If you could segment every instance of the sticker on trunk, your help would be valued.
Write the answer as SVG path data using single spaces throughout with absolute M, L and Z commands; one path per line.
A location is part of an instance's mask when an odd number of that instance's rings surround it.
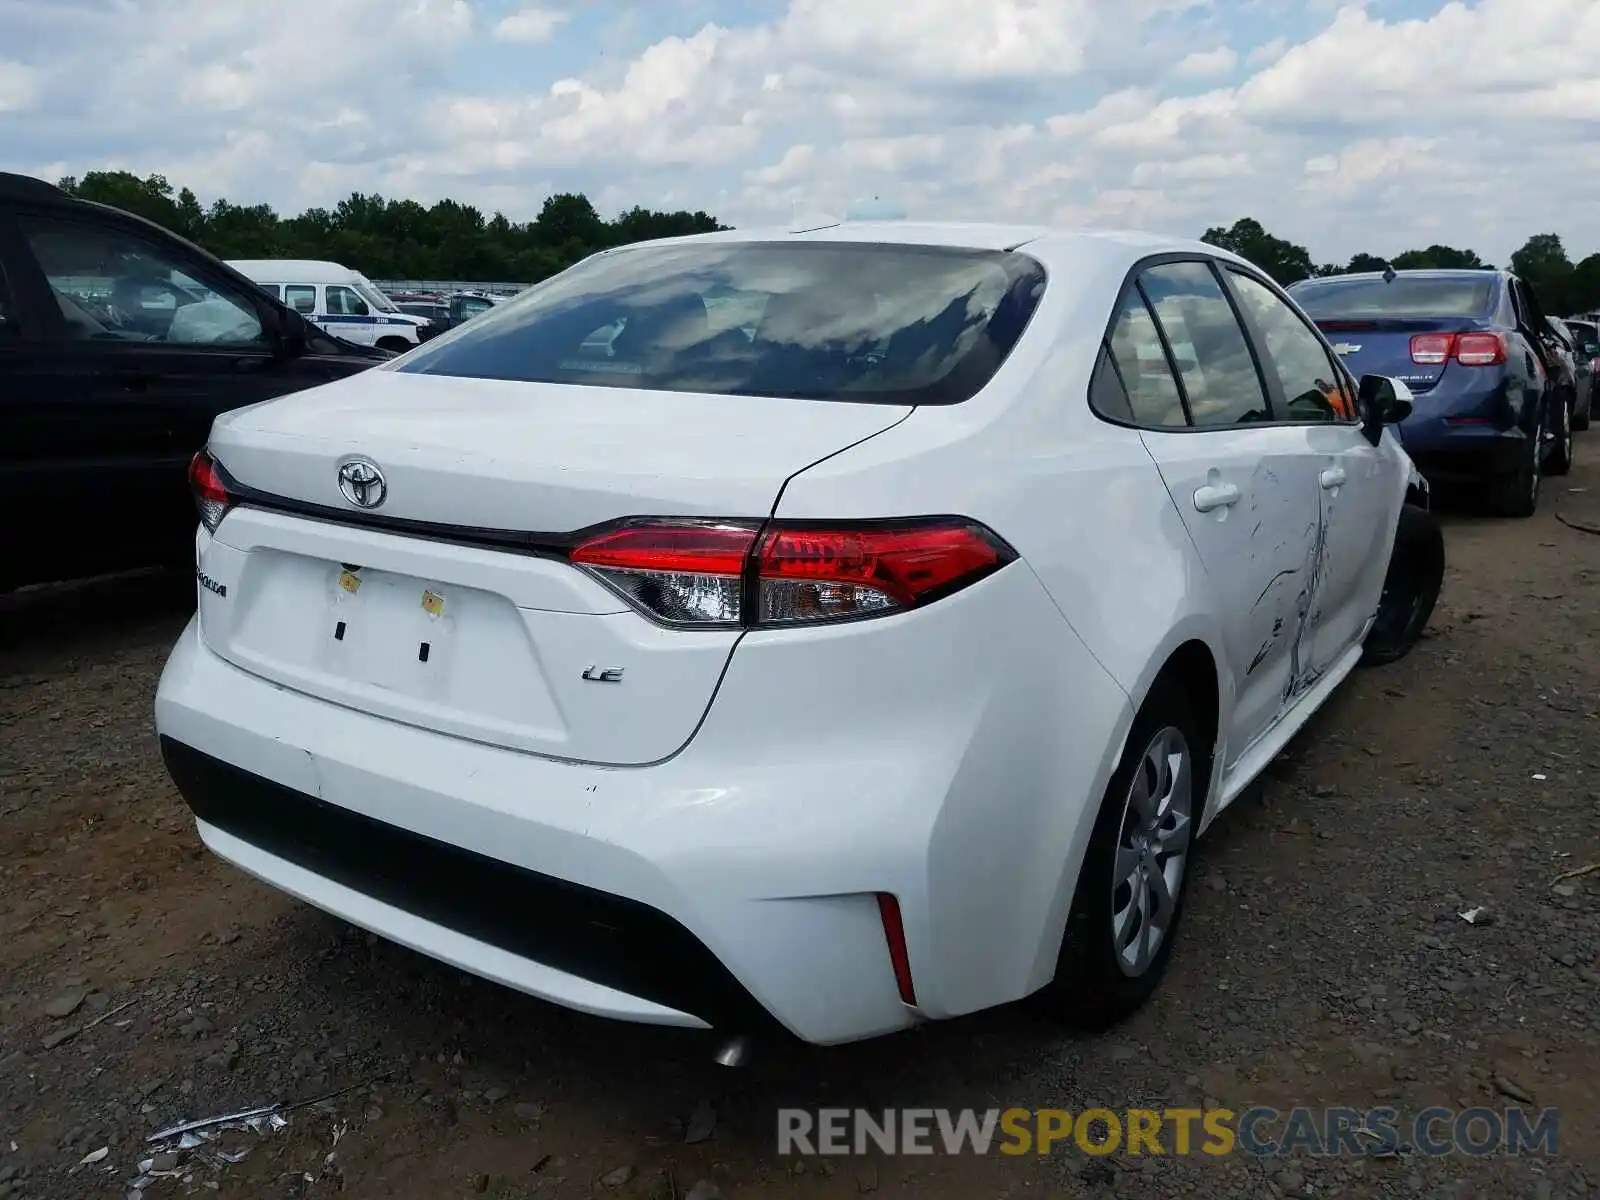
M 422 594 L 421 605 L 425 612 L 432 617 L 438 617 L 442 614 L 445 603 L 445 596 L 429 590 L 424 590 Z

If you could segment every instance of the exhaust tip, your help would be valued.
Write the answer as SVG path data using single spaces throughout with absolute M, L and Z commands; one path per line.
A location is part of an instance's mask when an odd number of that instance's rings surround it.
M 750 1038 L 744 1036 L 738 1036 L 725 1041 L 714 1054 L 714 1061 L 724 1067 L 736 1068 L 745 1064 L 748 1059 L 751 1048 Z

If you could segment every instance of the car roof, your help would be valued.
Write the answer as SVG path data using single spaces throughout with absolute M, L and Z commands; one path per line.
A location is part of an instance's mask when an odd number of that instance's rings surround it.
M 1101 263 L 1133 262 L 1159 254 L 1202 254 L 1249 266 L 1247 261 L 1219 247 L 1198 240 L 1144 231 L 1061 227 L 1005 223 L 914 221 L 846 221 L 798 229 L 782 227 L 754 227 L 652 240 L 639 245 L 722 243 L 845 242 L 885 245 L 928 246 L 995 251 L 1022 250 L 1050 264 L 1089 260 Z
M 48 203 L 69 204 L 77 202 L 75 198 L 55 185 L 31 176 L 0 171 L 0 199 L 39 201 Z
M 359 272 L 334 262 L 315 260 L 228 260 L 229 265 L 247 276 L 271 282 L 316 283 L 343 283 L 359 278 Z

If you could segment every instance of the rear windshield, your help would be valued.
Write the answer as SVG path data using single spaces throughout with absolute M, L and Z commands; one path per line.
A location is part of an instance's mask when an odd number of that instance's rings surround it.
M 1044 270 L 1034 259 L 1015 253 L 916 246 L 843 243 L 714 242 L 648 245 L 595 256 L 416 350 L 395 370 L 432 375 L 765 397 L 872 402 L 898 405 L 959 403 L 984 387 L 1017 342 L 1044 289 Z
M 1316 320 L 1397 317 L 1428 318 L 1478 317 L 1492 307 L 1496 281 L 1491 274 L 1483 278 L 1421 277 L 1400 274 L 1387 284 L 1381 277 L 1352 279 L 1330 278 L 1298 284 L 1291 294 L 1305 311 Z

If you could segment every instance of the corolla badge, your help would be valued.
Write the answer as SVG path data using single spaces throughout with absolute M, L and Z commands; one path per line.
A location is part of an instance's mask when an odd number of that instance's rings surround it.
M 342 463 L 338 469 L 338 481 L 341 492 L 348 501 L 361 508 L 370 509 L 380 506 L 386 498 L 387 486 L 383 473 L 375 463 L 365 459 L 353 459 Z

